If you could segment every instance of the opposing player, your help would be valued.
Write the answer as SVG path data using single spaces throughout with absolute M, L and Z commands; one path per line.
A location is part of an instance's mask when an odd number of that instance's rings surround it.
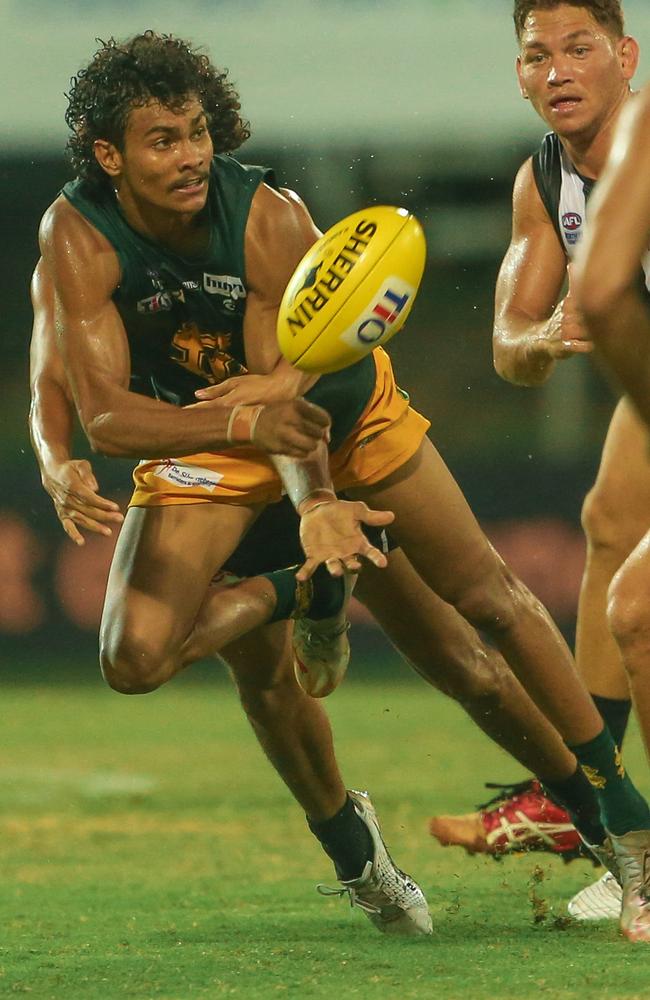
M 536 386 L 549 379 L 556 365 L 591 350 L 591 342 L 579 315 L 571 289 L 561 298 L 568 268 L 581 236 L 589 194 L 605 163 L 617 117 L 627 100 L 638 57 L 637 43 L 625 31 L 619 0 L 575 3 L 517 0 L 513 14 L 520 47 L 517 68 L 521 92 L 551 129 L 537 153 L 523 164 L 514 187 L 513 237 L 497 283 L 494 351 L 496 371 L 515 384 Z M 584 502 L 583 521 L 588 543 L 587 563 L 580 596 L 576 652 L 578 667 L 619 746 L 622 742 L 630 709 L 629 690 L 619 652 L 606 622 L 607 589 L 614 575 L 649 525 L 650 475 L 646 459 L 645 431 L 627 399 L 617 405 L 609 430 L 596 483 Z M 490 828 L 500 815 L 519 820 L 520 835 L 535 837 L 535 825 L 548 804 L 543 794 L 529 786 L 469 817 L 440 817 L 433 827 L 450 842 L 486 842 L 483 827 Z M 620 910 L 620 888 L 608 872 L 596 886 L 585 890 L 569 905 L 573 915 L 585 919 L 617 916 Z
M 576 299 L 596 347 L 644 420 L 646 430 L 650 425 L 650 193 L 650 87 L 646 86 L 642 94 L 632 101 L 622 117 L 608 161 L 590 207 L 589 229 L 576 265 Z M 619 569 L 609 588 L 608 622 L 620 649 L 648 757 L 650 753 L 650 624 L 647 596 L 650 579 L 650 534 L 649 530 Z M 630 898 L 650 914 L 650 832 L 629 833 L 626 839 L 634 844 L 622 856 L 624 910 Z M 630 936 L 642 933 L 635 923 L 627 929 Z M 645 925 L 646 939 L 650 939 L 650 918 Z M 648 464 L 648 439 L 646 433 L 645 460 Z
M 214 571 L 225 563 L 262 505 L 279 496 L 279 483 L 272 466 L 256 452 L 214 452 L 216 410 L 188 405 L 196 388 L 249 369 L 261 373 L 241 380 L 254 403 L 241 399 L 220 433 L 233 443 L 251 443 L 260 406 L 305 390 L 300 376 L 279 363 L 274 333 L 277 305 L 291 271 L 317 233 L 307 215 L 264 182 L 268 175 L 212 151 L 233 148 L 243 137 L 237 102 L 222 75 L 181 42 L 147 33 L 121 45 L 105 45 L 72 85 L 68 114 L 76 165 L 81 175 L 47 211 L 40 230 L 44 269 L 53 282 L 57 329 L 78 412 L 91 444 L 111 454 L 154 456 L 136 470 L 136 490 L 120 536 L 109 579 L 101 638 L 104 672 L 114 687 L 127 692 L 153 690 L 177 671 Z M 331 472 L 312 459 L 283 463 L 282 477 L 302 517 L 301 538 L 310 563 L 325 562 L 335 572 L 360 564 L 355 553 L 363 550 L 358 521 L 374 519 L 365 507 L 336 500 L 332 486 L 343 486 L 381 511 L 395 510 L 394 534 L 412 571 L 472 624 L 485 630 L 592 776 L 605 825 L 613 837 L 650 823 L 648 807 L 618 765 L 614 744 L 575 672 L 568 650 L 542 607 L 504 565 L 485 538 L 432 444 L 423 438 L 427 425 L 396 390 L 385 354 L 379 351 L 340 375 L 323 377 L 307 395 L 326 407 L 332 419 Z M 395 869 L 383 881 L 374 813 L 357 798 L 343 806 L 362 820 L 376 848 L 357 880 L 344 880 L 344 891 L 377 907 L 375 878 L 385 894 L 391 882 L 409 894 Z M 421 894 L 415 907 L 397 905 L 399 919 L 428 924 Z M 153 400 L 126 389 L 129 374 L 149 381 L 159 398 Z M 296 600 L 294 592 L 276 595 L 275 617 L 283 619 Z M 435 497 L 435 506 L 422 506 L 421 496 Z M 218 619 L 220 602 L 209 602 Z M 185 458 L 165 460 L 171 451 Z

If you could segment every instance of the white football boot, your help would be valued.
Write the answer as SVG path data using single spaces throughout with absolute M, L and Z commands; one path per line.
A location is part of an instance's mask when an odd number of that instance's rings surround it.
M 294 622 L 292 647 L 293 653 L 294 673 L 299 684 L 308 695 L 319 699 L 329 695 L 341 682 L 346 673 L 350 657 L 350 646 L 348 637 L 349 623 L 347 619 L 348 604 L 358 575 L 346 573 L 344 577 L 344 596 L 342 606 L 338 614 L 318 621 L 297 613 Z
M 581 890 L 569 901 L 567 908 L 569 915 L 579 921 L 618 920 L 621 915 L 622 901 L 622 888 L 613 873 L 608 871 L 595 882 Z
M 367 793 L 350 790 L 348 794 L 352 800 L 357 814 L 367 827 L 374 845 L 374 859 L 367 862 L 363 872 L 357 879 L 341 880 L 341 888 L 332 888 L 322 885 L 317 885 L 317 890 L 324 896 L 348 896 L 352 907 L 357 907 L 364 911 L 372 923 L 381 931 L 388 934 L 411 936 L 432 935 L 432 924 L 426 900 L 420 888 L 410 877 L 395 866 L 383 841 L 376 813 Z
M 621 931 L 630 941 L 650 943 L 650 830 L 633 831 L 621 836 L 609 835 L 618 864 L 621 876 L 622 888 L 622 906 L 620 920 Z

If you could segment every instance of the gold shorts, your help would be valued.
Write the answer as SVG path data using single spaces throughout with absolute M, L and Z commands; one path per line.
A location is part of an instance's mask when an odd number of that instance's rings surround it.
M 178 459 L 142 460 L 133 472 L 135 488 L 129 506 L 141 507 L 212 502 L 243 505 L 276 503 L 282 496 L 282 484 L 269 458 L 249 446 L 218 453 L 200 453 Z M 366 408 L 341 447 L 330 456 L 330 467 L 336 491 L 377 483 L 399 468 L 415 454 L 431 423 L 409 406 L 408 397 L 397 387 L 388 355 L 379 347 L 373 353 L 376 366 L 375 388 Z

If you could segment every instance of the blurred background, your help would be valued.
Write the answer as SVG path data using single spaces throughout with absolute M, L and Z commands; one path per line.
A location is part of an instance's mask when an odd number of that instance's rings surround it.
M 100 5 L 86 0 L 2 0 L 0 46 L 4 140 L 0 157 L 2 236 L 4 382 L 0 406 L 0 634 L 4 680 L 61 678 L 62 672 L 96 678 L 96 633 L 112 544 L 92 537 L 80 550 L 65 538 L 41 486 L 27 433 L 30 274 L 37 259 L 38 219 L 71 174 L 63 154 L 65 93 L 71 75 L 93 55 L 96 38 L 121 37 L 149 28 L 186 37 L 207 48 L 215 63 L 229 68 L 253 133 L 239 158 L 274 166 L 281 183 L 301 193 L 321 228 L 370 203 L 402 204 L 419 216 L 428 236 L 429 258 L 424 284 L 409 325 L 390 346 L 399 381 L 432 422 L 432 436 L 494 542 L 572 636 L 584 550 L 579 524 L 580 503 L 593 478 L 615 396 L 587 358 L 562 364 L 543 389 L 520 389 L 501 382 L 492 369 L 491 338 L 494 281 L 509 239 L 512 180 L 521 162 L 536 148 L 545 128 L 518 95 L 514 71 L 516 48 L 509 0 L 403 0 L 399 3 L 364 0 L 189 0 L 183 3 L 107 0 Z M 130 463 L 92 458 L 104 493 L 126 500 L 130 489 Z M 627 27 L 644 45 L 650 34 L 648 0 L 626 0 Z M 357 648 L 359 659 L 372 665 L 382 646 L 371 624 L 358 612 Z M 648 78 L 647 60 L 641 66 L 638 82 Z M 80 437 L 77 454 L 88 454 Z

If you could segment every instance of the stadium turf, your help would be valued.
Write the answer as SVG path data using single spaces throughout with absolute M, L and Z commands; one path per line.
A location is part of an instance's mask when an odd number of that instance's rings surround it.
M 499 863 L 436 847 L 425 832 L 429 812 L 465 810 L 482 796 L 482 780 L 516 780 L 521 773 L 442 697 L 428 693 L 421 683 L 348 683 L 327 701 L 334 722 L 339 756 L 348 783 L 371 790 L 396 863 L 416 876 L 429 898 L 435 925 L 432 940 L 386 939 L 344 901 L 317 896 L 315 882 L 334 884 L 330 867 L 289 796 L 260 755 L 228 684 L 179 683 L 151 696 L 127 699 L 98 686 L 6 687 L 2 690 L 2 753 L 0 767 L 0 996 L 28 994 L 39 1000 L 137 998 L 359 998 L 363 1000 L 487 998 L 647 998 L 650 979 L 650 949 L 622 941 L 614 925 L 566 925 L 564 901 L 593 877 L 594 870 L 582 861 L 566 866 L 540 854 Z M 650 788 L 638 739 L 632 737 L 626 757 L 646 793 Z

